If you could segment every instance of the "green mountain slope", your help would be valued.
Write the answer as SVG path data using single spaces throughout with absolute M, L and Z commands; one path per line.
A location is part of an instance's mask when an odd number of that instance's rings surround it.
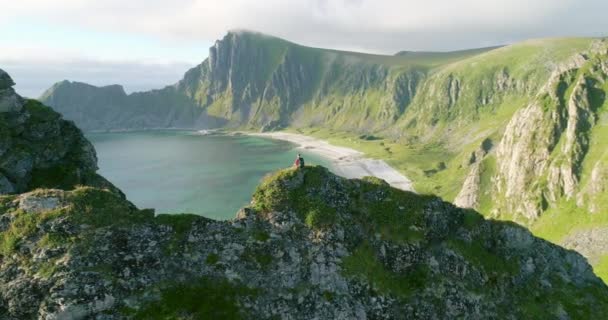
M 405 53 L 392 56 L 372 55 L 304 47 L 284 40 L 248 32 L 230 33 L 211 48 L 208 59 L 186 73 L 182 81 L 165 89 L 134 94 L 109 102 L 96 96 L 103 88 L 93 89 L 94 95 L 75 89 L 72 83 L 61 83 L 44 94 L 43 100 L 86 129 L 101 129 L 171 127 L 220 127 L 270 130 L 284 128 L 328 139 L 334 143 L 350 146 L 387 161 L 412 179 L 418 192 L 436 194 L 463 207 L 474 208 L 492 218 L 512 220 L 528 226 L 538 235 L 581 251 L 596 265 L 608 269 L 608 249 L 595 238 L 608 232 L 608 165 L 606 155 L 608 44 L 606 40 L 577 38 L 533 40 L 509 46 L 448 53 Z M 112 110 L 105 115 L 95 114 L 101 110 Z
M 364 129 L 370 126 L 365 122 L 372 121 L 375 128 L 383 127 L 386 120 L 393 121 L 402 113 L 404 107 L 414 95 L 418 84 L 432 68 L 485 51 L 490 49 L 444 53 L 386 56 L 305 47 L 280 39 L 250 32 L 234 32 L 227 35 L 210 49 L 209 58 L 186 73 L 182 81 L 163 89 L 126 95 L 120 86 L 97 87 L 66 81 L 58 83 L 44 93 L 41 100 L 57 110 L 86 130 L 126 129 L 172 127 L 189 127 L 246 126 L 250 127 L 285 126 L 294 123 L 308 124 L 323 121 L 318 115 L 308 117 L 308 106 L 327 111 L 321 112 L 326 116 L 335 113 L 364 112 L 370 115 L 353 121 L 342 121 L 342 126 Z M 360 101 L 360 96 L 366 96 L 368 100 Z M 382 104 L 378 109 L 376 102 Z

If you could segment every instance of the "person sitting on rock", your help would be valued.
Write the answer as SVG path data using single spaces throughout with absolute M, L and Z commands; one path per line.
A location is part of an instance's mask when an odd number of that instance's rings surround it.
M 305 164 L 304 159 L 301 155 L 302 154 L 297 154 L 296 161 L 295 159 L 294 165 L 296 169 L 304 168 Z

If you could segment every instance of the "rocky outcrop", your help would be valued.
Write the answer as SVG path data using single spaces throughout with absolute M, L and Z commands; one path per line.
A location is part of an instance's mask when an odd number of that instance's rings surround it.
M 485 170 L 483 160 L 493 148 L 493 142 L 489 139 L 484 139 L 479 148 L 470 154 L 466 161 L 462 166 L 470 168 L 468 174 L 463 182 L 462 187 L 455 199 L 454 204 L 462 208 L 470 208 L 477 209 L 479 205 L 481 194 L 483 190 L 481 190 L 481 181 L 482 171 Z
M 562 145 L 560 157 L 556 158 L 549 169 L 548 178 L 548 191 L 547 193 L 549 201 L 554 202 L 564 195 L 568 199 L 572 199 L 575 195 L 576 190 L 579 183 L 581 163 L 589 147 L 589 138 L 590 128 L 594 126 L 595 122 L 595 114 L 591 107 L 587 83 L 588 79 L 584 77 L 580 77 L 574 85 L 574 89 L 567 103 L 567 119 L 561 120 L 566 123 L 565 129 L 560 128 L 564 133 L 564 141 Z
M 504 194 L 506 199 L 506 207 L 505 211 L 523 215 L 528 218 L 537 218 L 541 211 L 543 203 L 542 190 L 538 188 L 539 178 L 546 167 L 550 154 L 550 148 L 556 144 L 554 133 L 551 126 L 538 128 L 537 124 L 544 123 L 544 114 L 540 105 L 534 104 L 518 111 L 509 124 L 501 141 L 497 147 L 498 175 L 498 182 L 495 186 L 497 194 Z M 528 192 L 522 192 L 522 188 L 526 188 Z
M 477 163 L 472 166 L 464 182 L 461 190 L 454 200 L 454 204 L 462 208 L 477 208 L 479 204 L 480 190 L 481 175 L 480 168 L 480 164 Z
M 40 187 L 47 187 L 68 189 L 80 184 L 88 184 L 114 188 L 109 183 L 95 173 L 97 169 L 97 160 L 94 148 L 89 141 L 84 138 L 80 130 L 71 122 L 65 121 L 56 112 L 34 100 L 25 100 L 12 91 L 10 77 L 0 70 L 0 83 L 10 86 L 4 89 L 4 94 L 11 93 L 11 97 L 4 96 L 3 101 L 11 101 L 12 106 L 0 113 L 0 194 L 20 193 Z
M 588 206 L 590 213 L 599 213 L 607 207 L 608 203 L 605 198 L 601 199 L 608 191 L 608 166 L 606 160 L 602 159 L 594 164 L 588 184 L 585 187 L 582 192 L 579 193 L 577 197 L 577 205 L 581 207 Z
M 608 76 L 594 66 L 606 56 L 596 56 L 592 57 L 576 54 L 567 62 L 557 68 L 534 102 L 518 111 L 507 126 L 497 150 L 498 171 L 496 177 L 496 194 L 504 195 L 503 212 L 516 213 L 531 219 L 537 218 L 542 212 L 562 199 L 575 200 L 579 191 L 584 159 L 590 149 L 590 138 L 597 121 L 596 111 L 603 102 L 601 97 L 605 94 L 599 92 L 596 83 L 604 83 Z
M 234 220 L 224 222 L 186 215 L 154 215 L 149 211 L 141 211 L 110 191 L 82 186 L 74 191 L 40 190 L 16 196 L 0 197 L 0 238 L 3 242 L 0 264 L 0 317 L 7 319 L 77 319 L 96 318 L 119 319 L 208 318 L 371 319 L 536 318 L 598 318 L 608 312 L 607 288 L 594 274 L 582 256 L 534 237 L 526 230 L 510 223 L 486 221 L 477 213 L 462 210 L 433 197 L 425 197 L 391 188 L 380 179 L 348 180 L 335 176 L 322 167 L 309 167 L 302 170 L 285 170 L 267 178 L 258 188 L 249 207 L 242 209 Z M 22 229 L 25 220 L 30 227 Z
M 20 110 L 23 103 L 23 100 L 17 95 L 12 87 L 15 84 L 9 75 L 4 71 L 0 68 L 0 112 L 16 112 Z

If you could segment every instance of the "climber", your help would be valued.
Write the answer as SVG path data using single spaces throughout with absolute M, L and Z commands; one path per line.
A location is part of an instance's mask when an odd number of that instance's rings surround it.
M 294 165 L 296 169 L 304 168 L 305 164 L 303 157 L 299 154 L 297 154 L 296 161 L 295 159 Z

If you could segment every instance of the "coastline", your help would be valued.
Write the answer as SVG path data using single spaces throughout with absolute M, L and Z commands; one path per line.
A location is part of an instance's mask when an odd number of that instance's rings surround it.
M 393 187 L 403 190 L 414 192 L 412 181 L 382 160 L 365 158 L 363 153 L 353 149 L 332 145 L 326 141 L 299 134 L 283 132 L 270 132 L 262 133 L 238 132 L 246 135 L 287 141 L 298 145 L 297 149 L 306 150 L 317 154 L 330 160 L 335 166 L 334 170 L 336 174 L 350 179 L 355 178 L 361 178 L 365 176 L 373 176 L 384 180 Z

